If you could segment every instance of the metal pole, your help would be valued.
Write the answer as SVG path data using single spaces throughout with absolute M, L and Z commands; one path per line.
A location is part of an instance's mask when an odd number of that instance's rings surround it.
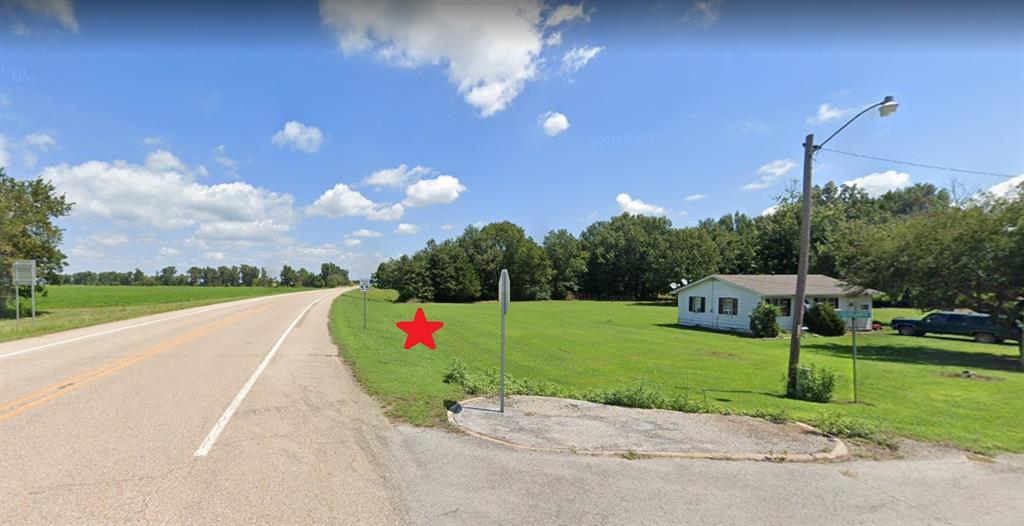
M 815 150 L 813 134 L 809 134 L 805 137 L 802 194 L 802 204 L 800 230 L 800 250 L 793 317 L 788 368 L 787 394 L 792 394 L 796 392 L 797 385 L 797 370 L 799 365 L 800 349 L 800 340 L 802 329 L 806 282 L 809 260 L 812 178 L 812 170 L 813 154 Z
M 32 273 L 31 298 L 32 321 L 33 325 L 35 324 L 36 314 L 35 288 L 36 284 L 36 278 L 35 267 L 33 264 Z
M 852 342 L 853 372 L 853 383 L 854 401 L 855 403 L 859 401 L 858 394 L 857 371 L 857 336 L 856 323 L 855 319 L 851 319 L 851 323 L 853 327 Z
M 499 388 L 500 412 L 504 413 L 505 407 L 505 361 L 506 339 L 506 313 L 504 308 L 502 308 L 501 322 L 500 365 L 500 383 Z
M 363 312 L 364 316 L 363 317 L 363 328 L 365 332 L 367 325 L 367 291 L 363 290 L 362 292 L 363 300 L 363 308 L 364 306 Z
M 20 326 L 20 297 L 19 293 L 20 293 L 19 287 L 15 284 L 15 293 L 14 298 L 16 305 L 16 326 Z

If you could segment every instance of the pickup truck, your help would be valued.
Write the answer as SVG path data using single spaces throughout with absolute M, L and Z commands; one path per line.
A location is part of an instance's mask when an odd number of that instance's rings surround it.
M 908 336 L 921 336 L 930 333 L 972 336 L 975 341 L 985 343 L 997 343 L 1007 339 L 1021 340 L 1021 329 L 1010 322 L 1006 322 L 986 314 L 951 312 L 932 312 L 921 319 L 901 318 L 894 318 L 891 322 L 891 327 L 901 335 Z

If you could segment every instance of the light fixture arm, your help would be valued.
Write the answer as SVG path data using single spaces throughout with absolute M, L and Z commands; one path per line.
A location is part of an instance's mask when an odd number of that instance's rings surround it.
M 892 100 L 888 97 L 886 99 L 870 106 L 866 108 L 853 117 L 820 144 L 814 146 L 815 151 L 820 149 L 834 137 L 865 113 L 873 109 L 880 107 L 884 104 Z

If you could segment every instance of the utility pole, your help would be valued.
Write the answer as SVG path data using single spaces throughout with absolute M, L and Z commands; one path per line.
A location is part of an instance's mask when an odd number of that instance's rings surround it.
M 800 229 L 800 250 L 796 288 L 795 306 L 793 304 L 793 323 L 791 336 L 787 383 L 787 394 L 791 395 L 797 391 L 797 372 L 799 364 L 801 339 L 806 283 L 809 261 L 810 229 L 812 189 L 812 169 L 813 155 L 815 151 L 814 140 L 814 134 L 810 134 L 805 137 L 802 194 L 802 203 Z

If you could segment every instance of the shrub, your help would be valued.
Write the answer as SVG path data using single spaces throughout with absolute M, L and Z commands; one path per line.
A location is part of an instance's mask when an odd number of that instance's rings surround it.
M 835 384 L 835 374 L 830 368 L 818 368 L 813 365 L 809 367 L 800 367 L 797 372 L 797 384 L 795 392 L 789 393 L 792 398 L 822 403 L 826 403 L 830 401 Z
M 779 335 L 780 329 L 777 322 L 777 318 L 780 314 L 779 309 L 775 306 L 762 301 L 754 310 L 750 315 L 750 330 L 754 336 L 762 338 L 773 338 Z
M 817 304 L 808 310 L 804 317 L 804 323 L 811 332 L 824 336 L 840 336 L 846 333 L 846 324 L 840 319 L 831 305 L 827 304 Z

